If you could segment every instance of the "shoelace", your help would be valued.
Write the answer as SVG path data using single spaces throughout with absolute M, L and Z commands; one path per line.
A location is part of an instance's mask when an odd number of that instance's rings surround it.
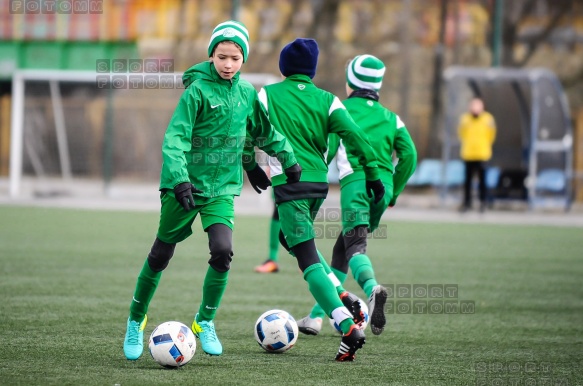
M 139 342 L 139 332 L 140 324 L 136 322 L 131 322 L 130 324 L 128 338 L 128 342 L 131 344 L 138 344 Z
M 208 323 L 208 328 L 204 329 L 203 328 L 203 332 L 206 332 L 208 341 L 213 341 L 213 342 L 218 340 L 217 337 L 216 332 L 214 328 L 214 325 L 210 323 Z
M 208 341 L 217 341 L 218 339 L 216 335 L 216 332 L 214 328 L 214 324 L 211 323 L 213 322 L 203 322 L 199 323 L 195 321 L 193 324 L 193 332 L 198 335 L 200 333 L 204 333 L 207 338 Z M 205 327 L 204 329 L 202 325 L 201 326 L 202 323 Z

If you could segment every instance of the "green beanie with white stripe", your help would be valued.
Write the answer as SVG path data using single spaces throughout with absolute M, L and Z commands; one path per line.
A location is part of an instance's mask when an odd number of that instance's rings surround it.
M 241 22 L 230 20 L 225 22 L 218 24 L 214 29 L 208 45 L 208 57 L 212 56 L 213 51 L 217 44 L 224 41 L 231 41 L 236 43 L 241 47 L 243 54 L 243 62 L 247 61 L 249 50 L 249 34 L 247 29 Z
M 386 68 L 382 61 L 374 56 L 370 55 L 358 55 L 348 64 L 346 71 L 346 79 L 349 86 L 352 90 L 366 89 L 373 90 L 378 92 L 382 85 L 382 81 Z

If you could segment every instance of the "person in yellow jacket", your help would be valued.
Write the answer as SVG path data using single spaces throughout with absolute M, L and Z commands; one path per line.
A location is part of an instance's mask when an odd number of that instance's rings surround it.
M 487 190 L 485 178 L 486 162 L 490 160 L 492 156 L 492 148 L 496 135 L 496 126 L 494 118 L 489 112 L 485 111 L 483 99 L 475 97 L 470 101 L 469 111 L 461 115 L 458 130 L 458 135 L 460 142 L 460 155 L 465 164 L 464 200 L 460 210 L 465 211 L 469 210 L 472 206 L 472 181 L 475 174 L 478 174 L 479 184 L 480 211 L 484 211 L 486 207 Z

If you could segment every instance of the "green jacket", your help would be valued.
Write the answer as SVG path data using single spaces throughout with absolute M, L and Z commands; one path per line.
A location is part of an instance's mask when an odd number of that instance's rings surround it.
M 354 153 L 358 155 L 359 161 L 363 166 L 369 180 L 379 179 L 376 158 L 373 150 L 366 137 L 352 119 L 338 98 L 332 94 L 315 86 L 309 77 L 304 75 L 292 75 L 281 82 L 266 86 L 259 92 L 259 98 L 266 108 L 270 118 L 273 123 L 289 141 L 302 168 L 301 182 L 316 183 L 324 183 L 327 190 L 327 178 L 328 168 L 326 160 L 326 154 L 328 150 L 328 137 L 330 133 L 337 133 L 349 146 Z M 270 158 L 269 162 L 271 170 L 272 182 L 275 188 L 286 184 L 286 177 L 277 159 Z M 300 185 L 306 197 L 317 197 L 304 189 L 309 189 L 309 185 Z
M 393 183 L 393 195 L 390 205 L 394 205 L 398 196 L 403 190 L 408 180 L 415 170 L 417 162 L 417 152 L 411 137 L 398 115 L 382 106 L 379 102 L 368 98 L 358 97 L 351 97 L 343 102 L 347 110 L 369 138 L 375 140 L 371 142 L 377 157 L 381 180 L 386 183 Z M 347 152 L 344 146 L 344 140 L 340 140 L 337 136 L 330 136 L 330 152 L 327 157 L 330 162 L 336 154 L 341 187 L 352 181 L 365 178 L 365 174 L 356 157 Z M 393 151 L 395 151 L 398 162 L 395 167 L 393 163 Z
M 161 173 L 160 189 L 173 189 L 177 184 L 190 181 L 195 187 L 203 191 L 199 196 L 212 197 L 223 195 L 239 195 L 243 184 L 242 157 L 244 146 L 258 146 L 271 156 L 278 156 L 283 162 L 286 168 L 296 163 L 292 148 L 285 138 L 273 128 L 253 86 L 248 82 L 239 78 L 238 72 L 232 80 L 222 80 L 211 62 L 204 62 L 193 66 L 184 73 L 183 82 L 186 88 L 179 101 L 166 131 L 162 146 L 163 163 Z

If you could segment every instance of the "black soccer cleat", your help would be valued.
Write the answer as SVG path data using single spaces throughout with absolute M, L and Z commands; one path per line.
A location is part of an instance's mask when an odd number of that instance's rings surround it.
M 347 291 L 345 291 L 339 295 L 341 300 L 343 304 L 348 310 L 352 314 L 355 324 L 360 324 L 365 321 L 365 316 L 361 309 L 361 304 L 360 306 L 359 298 L 355 295 Z
M 355 354 L 358 349 L 362 348 L 365 343 L 365 336 L 360 325 L 356 324 L 351 325 L 349 332 L 347 334 L 343 334 L 338 352 L 335 359 L 337 361 L 343 362 L 348 361 L 354 361 L 355 357 Z

